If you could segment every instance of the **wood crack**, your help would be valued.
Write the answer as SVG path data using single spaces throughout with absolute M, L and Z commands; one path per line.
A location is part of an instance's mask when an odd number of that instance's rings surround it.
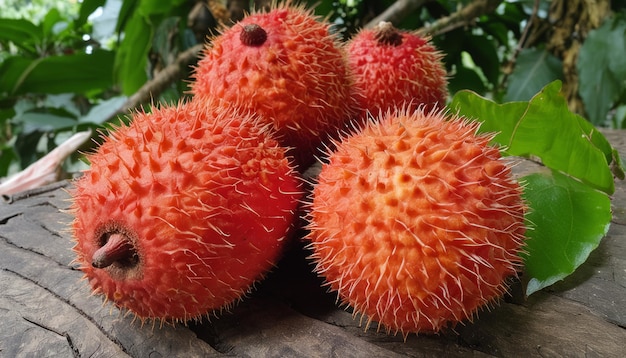
M 13 204 L 14 202 L 29 198 L 34 196 L 38 196 L 47 193 L 54 193 L 57 189 L 69 187 L 70 181 L 58 181 L 60 182 L 53 183 L 49 185 L 44 186 L 9 195 L 1 195 L 7 204 Z
M 46 261 L 55 263 L 57 265 L 63 268 L 67 268 L 72 270 L 76 269 L 74 267 L 70 266 L 67 265 L 57 261 L 51 257 L 46 255 L 43 253 L 37 251 L 32 248 L 20 246 L 8 238 L 4 236 L 0 235 L 0 240 L 4 241 L 6 244 L 17 249 L 28 252 L 29 253 L 35 254 L 45 259 Z
M 88 314 L 64 297 L 61 296 L 49 288 L 39 283 L 39 282 L 11 269 L 6 268 L 2 268 L 3 271 L 10 273 L 21 279 L 31 283 L 47 292 L 53 297 L 69 306 L 82 317 L 90 322 L 110 341 L 119 347 L 125 354 L 130 355 L 126 348 L 117 338 L 109 333 Z M 43 328 L 47 328 L 46 327 L 24 317 L 22 317 L 26 320 Z M 50 329 L 51 331 L 61 335 L 65 335 Z M 66 336 L 66 339 L 71 339 L 70 337 Z M 71 348 L 74 348 L 73 343 Z
M 21 213 L 18 213 L 11 215 L 4 218 L 0 220 L 0 225 L 6 225 L 10 220 L 22 215 L 24 215 Z
M 57 330 L 33 319 L 26 317 L 22 316 L 22 319 L 32 324 L 45 330 L 53 333 L 59 336 L 64 338 L 67 342 L 69 347 L 73 353 L 73 357 L 77 358 L 80 357 L 80 353 L 73 343 L 72 339 L 68 332 L 60 332 Z

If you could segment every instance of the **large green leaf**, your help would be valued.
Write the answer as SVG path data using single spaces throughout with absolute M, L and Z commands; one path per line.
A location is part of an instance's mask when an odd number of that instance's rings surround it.
M 530 294 L 566 277 L 584 262 L 606 233 L 610 224 L 611 214 L 609 194 L 615 190 L 611 168 L 617 177 L 623 177 L 623 166 L 617 153 L 602 134 L 583 118 L 569 112 L 565 99 L 560 92 L 561 85 L 558 80 L 548 85 L 528 102 L 513 102 L 498 104 L 468 91 L 463 91 L 456 94 L 449 106 L 456 112 L 469 118 L 482 122 L 481 132 L 497 132 L 492 143 L 502 145 L 504 154 L 540 158 L 549 169 L 526 176 L 520 180 L 525 183 L 524 197 L 529 207 L 526 217 L 532 229 L 527 232 L 528 240 L 524 256 L 527 282 L 526 294 Z
M 187 0 L 177 0 L 169 1 L 165 2 L 161 0 L 142 0 L 139 4 L 137 10 L 142 16 L 149 16 L 157 14 L 165 14 L 169 13 L 173 9 L 186 1 Z
M 548 173 L 536 173 L 522 178 L 526 184 L 525 199 L 531 210 L 526 216 L 532 227 L 527 233 L 528 238 L 524 256 L 525 262 L 525 277 L 527 281 L 526 294 L 529 295 L 562 279 L 569 275 L 587 259 L 589 255 L 598 245 L 608 230 L 612 216 L 609 196 L 604 193 L 597 191 L 575 179 L 555 170 Z
M 136 9 L 141 0 L 123 0 L 119 13 L 115 31 L 119 33 L 122 33 L 127 23 L 132 17 L 136 13 Z
M 565 98 L 560 92 L 561 86 L 560 80 L 548 85 L 528 102 L 514 102 L 498 104 L 469 91 L 457 92 L 449 106 L 453 111 L 472 119 L 482 122 L 481 131 L 498 133 L 493 141 L 504 146 L 505 153 L 511 155 L 540 158 L 544 165 L 572 176 L 595 188 L 610 194 L 614 192 L 614 178 L 610 168 L 618 158 L 615 151 L 606 140 L 603 135 L 581 117 L 570 112 Z M 624 172 L 620 162 L 615 172 Z
M 23 127 L 23 133 L 31 133 L 35 131 L 46 132 L 50 132 L 62 129 L 70 129 L 78 123 L 75 119 L 48 113 L 41 113 L 29 112 L 23 114 L 16 120 L 22 123 Z
M 98 104 L 92 107 L 86 116 L 79 118 L 79 123 L 87 123 L 102 124 L 106 121 L 112 118 L 122 107 L 127 100 L 127 96 L 120 96 L 116 97 L 113 97 Z
M 562 78 L 562 65 L 559 59 L 558 59 L 545 50 L 535 48 L 531 49 L 525 49 L 521 51 L 517 59 L 514 71 L 509 75 L 507 90 L 503 101 L 528 101 L 549 82 Z
M 0 19 L 0 42 L 6 41 L 14 44 L 15 46 L 33 54 L 37 52 L 37 46 L 43 42 L 43 34 L 42 29 L 31 22 L 24 19 L 4 19 Z
M 88 18 L 97 8 L 105 5 L 106 0 L 83 0 L 80 9 L 79 13 L 79 17 L 75 21 L 75 28 L 79 28 L 87 22 Z
M 607 19 L 600 28 L 590 32 L 580 51 L 577 63 L 577 68 L 579 75 L 579 93 L 584 103 L 586 112 L 591 122 L 597 125 L 606 123 L 607 114 L 617 100 L 626 89 L 626 17 L 617 15 L 614 19 Z
M 41 26 L 45 39 L 52 40 L 56 35 L 55 31 L 58 31 L 58 27 L 59 23 L 66 21 L 65 20 L 57 8 L 51 8 L 41 22 Z M 66 28 L 68 24 L 66 22 L 65 26 Z
M 97 50 L 90 54 L 77 54 L 65 56 L 51 56 L 34 60 L 20 57 L 12 57 L 0 65 L 0 93 L 7 93 L 13 95 L 18 95 L 28 93 L 47 93 L 51 94 L 66 93 L 82 93 L 92 90 L 110 88 L 113 84 L 113 67 L 114 53 L 106 50 Z
M 124 33 L 124 39 L 120 45 L 119 50 L 115 59 L 115 69 L 116 77 L 121 84 L 123 94 L 130 95 L 136 92 L 148 79 L 147 70 L 147 64 L 148 54 L 152 43 L 153 33 L 153 29 L 148 20 L 135 11 L 125 26 Z

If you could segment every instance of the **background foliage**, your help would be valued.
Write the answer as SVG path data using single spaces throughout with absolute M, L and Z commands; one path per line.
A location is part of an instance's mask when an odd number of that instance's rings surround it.
M 251 8 L 263 6 L 263 1 L 210 1 L 176 0 L 172 1 L 138 0 L 29 1 L 2 0 L 0 26 L 0 178 L 19 171 L 45 154 L 76 131 L 99 128 L 108 123 L 120 120 L 129 109 L 150 102 L 173 102 L 186 95 L 190 63 L 184 63 L 182 72 L 139 100 L 128 101 L 149 81 L 156 78 L 186 50 L 195 49 L 194 55 L 210 33 L 215 33 L 219 20 L 236 20 Z M 598 1 L 591 9 L 581 1 L 544 0 L 514 1 L 420 1 L 407 1 L 413 10 L 396 19 L 396 26 L 407 29 L 419 29 L 428 34 L 445 55 L 445 63 L 450 75 L 450 93 L 468 89 L 498 101 L 527 101 L 544 86 L 555 79 L 563 80 L 565 89 L 576 89 L 568 97 L 569 107 L 598 126 L 626 128 L 626 10 L 626 5 L 620 2 Z M 308 6 L 317 5 L 315 12 L 329 19 L 339 34 L 346 39 L 388 8 L 395 1 L 343 0 L 314 0 Z M 429 31 L 429 26 L 477 2 L 486 5 L 487 10 L 450 26 Z M 82 166 L 75 155 L 66 162 L 65 170 L 72 173 Z M 574 77 L 567 77 L 572 56 L 576 57 Z M 560 30 L 571 23 L 577 25 L 564 33 Z

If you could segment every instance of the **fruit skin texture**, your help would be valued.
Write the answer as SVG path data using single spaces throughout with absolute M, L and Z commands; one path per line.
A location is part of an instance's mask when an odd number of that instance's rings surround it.
M 259 115 L 262 121 L 269 123 L 276 129 L 283 145 L 294 148 L 293 154 L 298 164 L 304 169 L 314 161 L 318 145 L 330 135 L 335 135 L 340 128 L 357 113 L 357 92 L 347 65 L 345 52 L 337 38 L 329 34 L 329 24 L 319 21 L 311 12 L 299 7 L 279 5 L 269 11 L 253 13 L 212 39 L 195 70 L 191 92 L 196 100 L 215 98 L 241 106 Z M 244 44 L 242 33 L 247 25 L 256 24 L 265 30 L 267 38 L 260 44 L 256 43 L 249 45 Z
M 413 33 L 393 28 L 390 23 L 382 22 L 377 27 L 360 30 L 348 43 L 346 48 L 349 65 L 355 76 L 355 82 L 364 97 L 361 107 L 365 112 L 375 116 L 393 109 L 409 105 L 413 110 L 423 105 L 426 113 L 437 107 L 444 107 L 447 96 L 447 84 L 446 71 L 441 60 L 442 56 L 428 40 Z
M 501 159 L 498 149 L 488 145 L 491 135 L 475 135 L 478 125 L 453 116 L 447 120 L 443 112 L 389 112 L 376 122 L 370 122 L 362 131 L 345 138 L 329 156 L 329 163 L 323 165 L 308 206 L 311 256 L 316 263 L 316 272 L 324 277 L 331 290 L 336 291 L 342 302 L 353 307 L 356 314 L 368 316 L 366 328 L 374 320 L 393 333 L 436 332 L 465 319 L 470 319 L 479 308 L 496 301 L 507 289 L 506 278 L 515 275 L 521 264 L 520 254 L 525 232 L 524 215 L 526 207 L 521 197 L 522 188 L 511 176 L 510 168 Z
M 132 312 L 141 319 L 158 319 L 162 322 L 186 321 L 227 307 L 244 295 L 275 263 L 286 241 L 301 194 L 300 182 L 285 154 L 266 127 L 258 126 L 253 117 L 220 107 L 188 104 L 155 108 L 151 114 L 135 113 L 130 126 L 120 127 L 108 137 L 95 153 L 88 156 L 92 166 L 76 183 L 72 195 L 75 218 L 72 227 L 76 243 L 74 250 L 81 268 L 95 292 L 103 295 L 117 306 Z M 95 252 L 113 235 L 121 235 L 129 240 L 135 250 L 128 257 L 101 269 L 92 266 Z

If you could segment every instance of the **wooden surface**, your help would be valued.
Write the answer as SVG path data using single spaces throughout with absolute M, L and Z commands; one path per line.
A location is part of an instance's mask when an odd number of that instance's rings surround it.
M 72 266 L 71 236 L 67 228 L 72 216 L 64 211 L 68 206 L 67 182 L 4 198 L 0 204 L 0 357 L 225 357 L 392 357 L 399 356 L 422 357 L 438 356 L 455 357 L 626 357 L 626 183 L 618 180 L 616 192 L 612 198 L 614 217 L 609 233 L 583 266 L 568 278 L 522 301 L 509 299 L 488 311 L 482 311 L 474 322 L 458 326 L 455 331 L 437 335 L 410 335 L 405 343 L 401 336 L 389 336 L 372 329 L 365 332 L 348 311 L 335 307 L 335 297 L 319 287 L 320 281 L 311 272 L 302 249 L 296 245 L 268 278 L 257 286 L 257 290 L 232 310 L 202 322 L 193 322 L 188 326 L 153 327 L 123 316 L 109 305 L 103 306 L 101 297 L 91 295 L 86 282 L 80 280 L 82 273 Z M 606 135 L 626 158 L 626 133 L 613 131 Z

